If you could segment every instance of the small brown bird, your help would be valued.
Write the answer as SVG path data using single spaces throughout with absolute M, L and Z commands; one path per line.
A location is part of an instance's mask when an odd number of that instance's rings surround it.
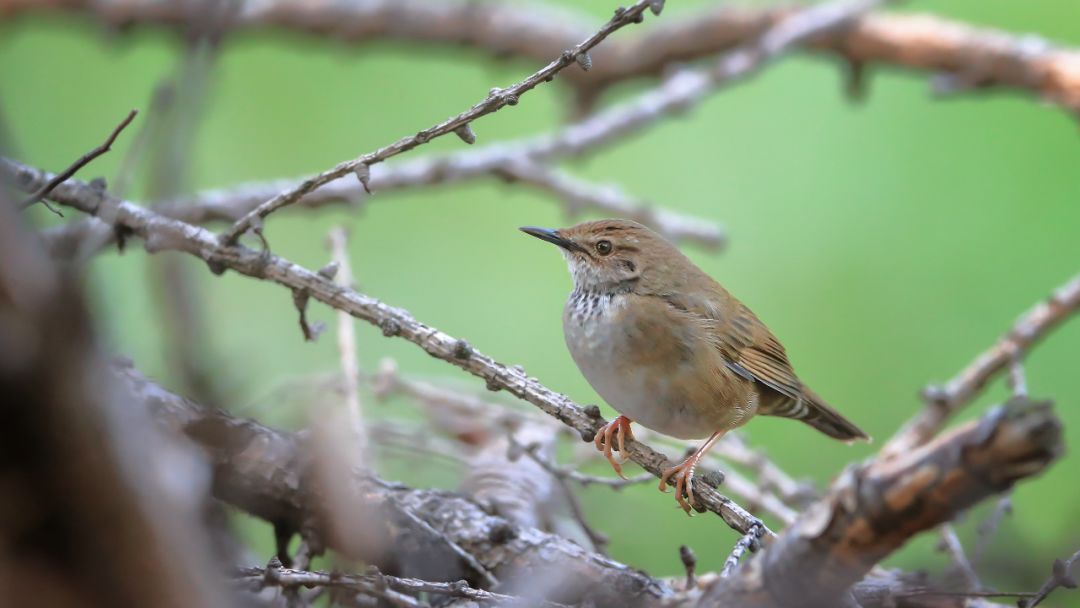
M 746 423 L 757 414 L 799 419 L 829 436 L 843 441 L 868 440 L 868 436 L 804 385 L 795 374 L 783 347 L 765 325 L 748 309 L 662 237 L 639 223 L 625 220 L 600 220 L 558 230 L 523 226 L 521 231 L 561 247 L 575 284 L 564 310 L 564 335 L 572 357 L 589 383 L 621 415 L 599 431 L 594 441 L 621 477 L 621 465 L 612 455 L 613 443 L 622 451 L 626 438 L 632 438 L 631 421 L 678 439 L 708 439 L 682 463 L 663 472 L 659 488 L 665 492 L 668 480 L 675 475 L 677 503 L 689 514 L 694 500 L 692 484 L 695 469 L 702 456 L 728 431 Z

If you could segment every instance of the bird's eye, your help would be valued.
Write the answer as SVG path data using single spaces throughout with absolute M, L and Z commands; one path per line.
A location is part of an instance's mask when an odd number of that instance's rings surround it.
M 605 256 L 611 253 L 613 249 L 612 243 L 607 240 L 601 240 L 596 243 L 595 248 L 597 252 L 601 255 Z

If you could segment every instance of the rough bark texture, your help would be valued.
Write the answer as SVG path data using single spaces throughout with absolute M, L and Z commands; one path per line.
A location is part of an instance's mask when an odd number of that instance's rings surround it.
M 980 500 L 1011 487 L 1019 479 L 1039 473 L 1063 452 L 1061 426 L 1048 404 L 1016 399 L 981 418 L 943 435 L 919 449 L 891 459 L 879 459 L 848 469 L 833 485 L 826 497 L 811 507 L 762 554 L 745 566 L 744 572 L 715 586 L 705 597 L 701 605 L 724 601 L 746 608 L 800 606 L 825 608 L 837 605 L 845 591 L 869 572 L 874 565 L 917 533 L 948 521 Z
M 518 57 L 545 63 L 589 34 L 589 24 L 575 13 L 534 6 L 460 0 L 367 0 L 329 5 L 295 0 L 244 3 L 230 21 L 231 29 L 279 28 L 356 43 L 381 40 L 458 45 L 476 48 L 498 57 Z M 803 45 L 805 49 L 837 56 L 861 65 L 883 64 L 950 75 L 952 89 L 963 90 L 994 87 L 1028 91 L 1073 111 L 1080 110 L 1080 52 L 1057 47 L 1040 38 L 975 27 L 928 15 L 874 14 L 856 21 L 851 27 L 821 35 Z M 792 7 L 733 7 L 725 3 L 668 20 L 635 37 L 609 41 L 593 50 L 590 70 L 570 69 L 562 75 L 582 91 L 582 95 L 594 97 L 600 89 L 630 78 L 660 75 L 668 66 L 724 52 L 753 39 L 794 11 Z M 6 0 L 0 3 L 0 13 L 17 14 L 46 10 L 66 10 L 90 14 L 117 27 L 145 24 L 184 28 L 191 22 L 191 8 L 183 2 L 56 0 Z
M 475 502 L 453 492 L 412 489 L 360 472 L 336 481 L 352 487 L 356 516 L 364 518 L 368 543 L 357 557 L 374 564 L 388 574 L 434 581 L 481 580 L 478 574 L 451 549 L 448 540 L 471 554 L 500 581 L 493 591 L 566 603 L 594 602 L 598 605 L 654 606 L 673 592 L 663 582 L 584 549 L 572 541 L 528 527 L 517 526 L 503 517 L 489 514 Z M 209 409 L 166 391 L 129 367 L 118 369 L 118 377 L 141 402 L 174 429 L 182 432 L 206 449 L 214 468 L 214 495 L 260 518 L 300 531 L 308 542 L 337 547 L 336 539 L 319 511 L 312 469 L 313 459 L 307 433 L 286 433 Z

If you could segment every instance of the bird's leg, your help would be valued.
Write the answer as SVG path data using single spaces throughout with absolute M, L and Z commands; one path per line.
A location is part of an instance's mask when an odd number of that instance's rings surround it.
M 676 499 L 679 505 L 687 514 L 691 514 L 692 505 L 696 502 L 693 492 L 693 480 L 696 467 L 703 456 L 726 432 L 725 430 L 715 432 L 693 453 L 677 466 L 664 470 L 660 478 L 659 488 L 661 492 L 667 492 L 667 485 L 670 478 L 675 475 L 675 482 Z M 689 500 L 684 498 L 684 493 Z
M 617 433 L 618 450 L 625 463 L 625 442 L 627 438 L 632 439 L 634 438 L 631 428 L 631 420 L 625 416 L 620 415 L 609 423 L 599 429 L 594 438 L 595 447 L 602 452 L 618 475 L 623 479 L 627 479 L 622 471 L 621 462 L 615 458 L 612 452 L 615 434 Z

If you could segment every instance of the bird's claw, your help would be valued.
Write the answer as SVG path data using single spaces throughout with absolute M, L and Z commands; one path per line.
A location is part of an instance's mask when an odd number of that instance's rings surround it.
M 692 456 L 680 464 L 663 471 L 660 478 L 659 488 L 661 492 L 667 493 L 669 480 L 674 476 L 675 492 L 678 505 L 687 515 L 691 515 L 697 502 L 694 496 L 693 489 L 694 472 L 697 464 L 696 460 Z
M 634 437 L 630 426 L 631 422 L 626 416 L 619 416 L 598 430 L 594 438 L 594 443 L 597 449 L 602 452 L 620 478 L 628 479 L 623 473 L 621 463 L 626 462 L 625 453 L 625 443 L 627 438 L 633 439 Z M 620 459 L 616 459 L 613 453 L 613 445 L 617 441 Z

